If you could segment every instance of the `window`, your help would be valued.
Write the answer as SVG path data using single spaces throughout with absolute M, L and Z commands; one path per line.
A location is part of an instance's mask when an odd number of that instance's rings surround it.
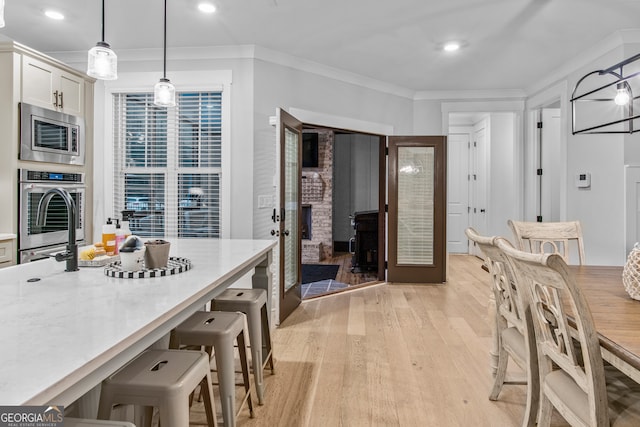
M 176 108 L 159 108 L 153 105 L 153 93 L 114 93 L 114 174 L 113 181 L 115 218 L 129 218 L 131 231 L 144 237 L 220 237 L 220 184 L 221 168 L 222 92 L 187 92 L 177 94 Z

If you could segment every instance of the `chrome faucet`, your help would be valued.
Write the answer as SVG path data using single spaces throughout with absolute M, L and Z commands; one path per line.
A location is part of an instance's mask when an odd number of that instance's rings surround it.
M 54 195 L 59 195 L 63 200 L 66 206 L 68 219 L 68 242 L 66 251 L 55 255 L 55 259 L 60 262 L 66 259 L 66 267 L 65 271 L 75 271 L 79 270 L 78 265 L 78 247 L 76 241 L 76 226 L 77 210 L 74 201 L 69 192 L 61 188 L 51 188 L 45 192 L 38 205 L 38 209 L 36 219 L 36 225 L 40 226 L 44 226 L 46 222 L 47 211 L 50 201 Z

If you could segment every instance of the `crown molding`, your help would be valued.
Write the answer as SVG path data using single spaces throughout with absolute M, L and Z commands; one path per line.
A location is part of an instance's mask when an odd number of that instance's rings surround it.
M 254 57 L 255 46 L 251 45 L 237 45 L 235 46 L 195 47 L 171 48 L 167 48 L 167 53 L 168 61 L 183 60 L 224 59 L 250 59 Z M 118 61 L 127 62 L 154 61 L 163 59 L 163 48 L 146 48 L 144 49 L 117 49 Z M 62 61 L 72 63 L 82 63 L 87 61 L 87 51 L 61 51 L 57 52 L 48 52 L 47 54 Z
M 547 77 L 526 89 L 525 91 L 528 97 L 543 91 L 552 86 L 559 81 L 565 79 L 573 73 L 590 64 L 596 61 L 602 56 L 626 44 L 633 43 L 640 43 L 640 29 L 627 29 L 617 31 L 611 34 L 598 43 L 594 45 L 588 50 L 568 60 Z
M 343 70 L 305 59 L 286 54 L 259 46 L 255 46 L 255 59 L 257 59 L 306 72 L 375 90 L 380 92 L 411 99 L 413 99 L 414 91 L 403 87 L 391 84 L 354 73 Z
M 628 29 L 615 32 L 580 55 L 568 60 L 539 82 L 524 89 L 468 90 L 460 90 L 416 91 L 329 66 L 313 61 L 297 57 L 256 45 L 221 46 L 169 48 L 167 53 L 169 64 L 173 61 L 219 59 L 247 59 L 263 61 L 294 69 L 365 88 L 415 101 L 462 100 L 522 100 L 542 91 L 568 76 L 575 71 L 590 64 L 606 53 L 629 43 L 640 43 L 640 29 Z M 126 62 L 155 61 L 162 60 L 163 51 L 159 48 L 147 49 L 122 49 L 117 51 L 118 61 Z M 66 51 L 62 52 L 47 52 L 46 54 L 63 62 L 78 67 L 85 67 L 87 59 L 87 51 Z
M 168 63 L 178 60 L 237 59 L 250 59 L 263 61 L 306 72 L 385 93 L 410 99 L 414 98 L 414 91 L 409 89 L 377 80 L 305 59 L 296 57 L 256 45 L 240 45 L 232 46 L 167 48 Z M 156 61 L 162 60 L 163 50 L 159 48 L 150 48 L 146 49 L 117 49 L 118 61 L 125 62 Z M 47 54 L 69 64 L 86 64 L 87 58 L 87 51 L 65 51 L 63 52 L 48 52 Z
M 417 92 L 414 96 L 414 100 L 468 100 L 489 99 L 493 100 L 498 99 L 522 99 L 526 96 L 525 92 L 519 89 L 498 89 L 496 90 L 467 90 L 431 91 L 423 91 Z

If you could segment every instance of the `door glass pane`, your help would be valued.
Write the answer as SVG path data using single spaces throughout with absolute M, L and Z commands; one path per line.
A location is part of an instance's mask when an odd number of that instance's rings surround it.
M 434 229 L 434 147 L 398 147 L 398 201 L 397 260 L 398 264 L 423 265 L 433 265 Z
M 290 233 L 284 236 L 285 268 L 284 286 L 285 292 L 292 287 L 298 282 L 298 203 L 299 197 L 298 178 L 299 148 L 300 144 L 297 133 L 285 127 L 285 145 L 284 149 L 285 165 L 284 205 L 285 211 L 284 226 L 284 230 Z

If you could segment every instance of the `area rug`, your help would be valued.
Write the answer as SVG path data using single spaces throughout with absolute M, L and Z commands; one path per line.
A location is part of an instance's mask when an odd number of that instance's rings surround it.
M 317 282 L 325 280 L 333 280 L 335 279 L 339 269 L 339 265 L 327 264 L 302 264 L 302 277 L 301 283 L 305 284 Z
M 344 283 L 338 282 L 331 279 L 330 279 L 304 284 L 301 285 L 301 295 L 302 299 L 305 299 L 320 295 L 324 295 L 340 291 L 349 287 L 349 285 Z

